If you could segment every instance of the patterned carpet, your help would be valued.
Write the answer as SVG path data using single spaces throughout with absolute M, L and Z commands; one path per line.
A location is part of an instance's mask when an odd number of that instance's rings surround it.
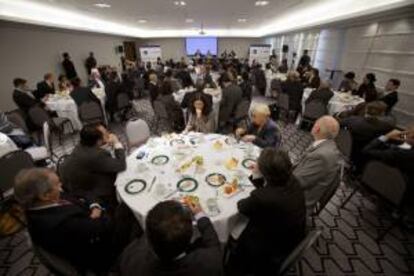
M 414 235 L 405 233 L 402 229 L 396 228 L 379 243 L 375 241 L 376 234 L 390 223 L 390 211 L 374 202 L 375 200 L 357 193 L 344 209 L 339 210 L 338 207 L 350 190 L 346 185 L 342 184 L 334 197 L 316 221 L 317 225 L 325 228 L 318 244 L 313 246 L 298 263 L 288 275 L 331 276 L 355 276 L 384 275 L 388 276 L 409 275 L 414 275 Z M 33 254 L 27 240 L 27 235 L 24 230 L 17 234 L 0 240 L 0 275 L 31 275 L 36 276 L 51 275 Z M 298 160 L 311 141 L 309 133 L 297 129 L 295 125 L 289 125 L 281 127 L 283 134 L 283 146 L 294 160 Z M 116 125 L 111 127 L 113 131 L 124 137 L 121 126 Z M 70 152 L 73 143 L 68 141 L 60 151 Z

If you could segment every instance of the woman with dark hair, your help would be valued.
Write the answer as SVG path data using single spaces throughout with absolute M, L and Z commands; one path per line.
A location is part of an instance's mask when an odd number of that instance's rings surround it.
M 239 212 L 250 219 L 248 224 L 236 242 L 235 246 L 230 255 L 227 269 L 228 275 L 269 275 L 269 271 L 278 271 L 281 263 L 305 235 L 306 214 L 304 194 L 292 172 L 293 167 L 287 153 L 273 148 L 266 148 L 261 152 L 256 165 L 252 167 L 252 175 L 250 179 L 256 188 L 251 193 L 249 197 L 241 200 L 237 204 Z
M 310 88 L 318 89 L 320 85 L 320 83 L 319 70 L 316 68 L 312 68 L 310 71 L 310 76 L 308 82 L 306 86 Z
M 369 73 L 364 77 L 363 82 L 359 87 L 357 91 L 352 94 L 357 95 L 365 99 L 365 102 L 371 102 L 377 100 L 378 96 L 378 94 L 375 86 L 376 78 L 375 74 L 371 73 Z
M 198 132 L 207 133 L 211 133 L 215 131 L 215 121 L 211 111 L 211 106 L 207 98 L 203 93 L 197 93 L 192 100 L 191 106 L 189 108 L 189 117 L 185 132 L 193 131 Z
M 341 83 L 338 89 L 339 91 L 343 92 L 354 91 L 356 90 L 358 85 L 356 81 L 354 80 L 355 78 L 355 73 L 351 71 L 349 72 L 348 72 L 344 75 L 344 79 Z
M 182 72 L 180 75 L 181 84 L 182 88 L 182 90 L 190 91 L 194 90 L 194 83 L 192 79 L 190 74 L 187 72 Z

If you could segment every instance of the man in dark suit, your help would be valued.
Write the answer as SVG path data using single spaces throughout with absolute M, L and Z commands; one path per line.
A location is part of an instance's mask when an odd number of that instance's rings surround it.
M 65 52 L 64 54 L 63 52 L 63 58 L 62 65 L 65 72 L 65 74 L 68 80 L 71 80 L 77 77 L 78 76 L 73 62 L 71 60 L 69 54 Z
M 396 79 L 390 79 L 387 83 L 385 87 L 385 93 L 386 93 L 380 100 L 384 102 L 387 106 L 386 114 L 389 114 L 397 103 L 399 99 L 398 98 L 398 94 L 397 89 L 399 88 L 400 84 L 400 80 Z
M 289 109 L 296 112 L 295 116 L 296 115 L 302 111 L 302 100 L 304 88 L 300 80 L 300 76 L 298 72 L 294 71 L 292 71 L 287 74 L 287 79 L 286 81 L 282 83 L 281 88 L 282 88 L 282 92 L 287 94 L 289 97 Z
M 109 217 L 97 202 L 81 202 L 71 199 L 61 197 L 61 184 L 58 176 L 52 170 L 35 168 L 21 171 L 16 178 L 14 188 L 14 195 L 21 205 L 25 208 L 29 234 L 34 245 L 65 259 L 84 273 L 88 268 L 96 272 L 106 272 L 123 249 L 136 235 L 140 235 L 142 231 L 132 213 L 125 205 L 121 205 L 116 211 L 115 216 Z
M 198 203 L 188 203 L 188 207 L 184 206 L 180 203 L 175 201 L 165 201 L 156 205 L 148 214 L 146 221 L 146 236 L 128 246 L 121 257 L 120 266 L 121 275 L 169 276 L 182 276 L 186 275 L 209 276 L 223 275 L 222 270 L 222 256 L 218 237 L 209 218 L 204 215 Z M 201 236 L 198 240 L 191 244 L 191 239 L 193 235 L 193 230 L 192 215 L 197 222 L 197 226 Z
M 76 196 L 87 199 L 91 201 L 98 201 L 112 208 L 117 205 L 114 183 L 118 173 L 126 169 L 125 151 L 122 145 L 114 134 L 110 134 L 103 125 L 98 124 L 84 126 L 80 133 L 80 143 L 74 150 L 68 159 L 64 164 L 63 171 L 63 184 Z M 113 158 L 110 151 L 114 152 Z
M 81 86 L 81 81 L 80 79 L 76 77 L 71 81 L 73 88 L 73 89 L 70 95 L 73 99 L 79 108 L 83 104 L 88 102 L 93 101 L 101 105 L 99 98 L 93 93 L 91 89 L 87 87 Z
M 379 119 L 383 116 L 387 107 L 383 102 L 377 101 L 366 104 L 365 111 L 365 116 L 352 116 L 345 119 L 341 121 L 341 126 L 349 130 L 351 134 L 352 138 L 352 147 L 351 160 L 359 172 L 365 163 L 364 159 L 364 155 L 362 153 L 363 148 L 375 138 L 387 133 L 393 129 L 393 125 Z
M 40 100 L 44 98 L 46 95 L 55 93 L 55 88 L 53 79 L 53 75 L 52 73 L 48 73 L 44 75 L 44 80 L 41 82 L 37 83 L 37 91 L 34 93 L 36 98 Z
M 308 54 L 308 50 L 306 48 L 303 52 L 303 54 L 300 59 L 299 62 L 298 66 L 302 67 L 303 68 L 309 66 L 310 64 L 311 59 L 310 58 Z
M 318 89 L 313 91 L 310 95 L 306 101 L 306 104 L 316 100 L 321 102 L 325 105 L 327 106 L 330 100 L 334 95 L 334 94 L 331 89 L 331 87 L 329 83 L 325 81 L 322 81 L 319 88 Z
M 90 75 L 91 74 L 91 70 L 97 66 L 97 62 L 94 56 L 94 53 L 92 52 L 90 52 L 88 57 L 85 62 L 85 66 L 87 70 L 88 75 Z
M 270 271 L 277 272 L 282 262 L 301 240 L 305 234 L 306 214 L 304 194 L 298 182 L 292 174 L 292 165 L 286 152 L 270 148 L 265 148 L 258 159 L 257 166 L 254 166 L 251 180 L 257 189 L 252 192 L 249 197 L 238 202 L 238 208 L 239 212 L 249 218 L 249 222 L 236 243 L 235 249 L 231 252 L 228 268 L 229 275 L 269 275 Z
M 220 104 L 219 119 L 219 131 L 224 133 L 228 133 L 232 131 L 232 119 L 235 111 L 242 99 L 242 91 L 240 87 L 233 83 L 227 74 L 224 74 L 221 79 L 224 87 L 222 93 L 222 100 Z
M 302 158 L 295 166 L 293 173 L 295 177 L 299 180 L 299 183 L 305 193 L 305 202 L 308 214 L 311 214 L 316 204 L 324 194 L 328 187 L 334 183 L 338 176 L 340 166 L 341 154 L 334 140 L 338 134 L 339 130 L 339 124 L 336 119 L 330 116 L 323 116 L 315 122 L 311 132 L 314 139 L 314 141 L 304 154 Z

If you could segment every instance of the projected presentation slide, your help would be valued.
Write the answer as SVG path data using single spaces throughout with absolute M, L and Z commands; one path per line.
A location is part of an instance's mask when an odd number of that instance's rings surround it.
M 202 55 L 207 55 L 207 54 L 209 50 L 211 55 L 217 55 L 217 38 L 215 37 L 195 37 L 193 38 L 186 38 L 186 49 L 187 55 L 191 56 L 196 54 L 197 50 L 199 50 L 200 51 Z

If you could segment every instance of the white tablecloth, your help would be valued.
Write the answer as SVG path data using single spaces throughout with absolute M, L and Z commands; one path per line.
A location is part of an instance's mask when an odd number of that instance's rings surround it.
M 328 111 L 330 115 L 334 115 L 334 114 L 349 110 L 353 108 L 359 104 L 364 102 L 364 99 L 361 98 L 357 96 L 351 96 L 345 93 L 342 93 L 334 91 L 334 95 L 331 99 L 328 105 Z M 306 101 L 309 97 L 313 90 L 312 88 L 305 88 L 304 91 L 302 101 L 302 107 L 304 113 L 305 103 Z
M 220 107 L 220 103 L 222 99 L 222 90 L 219 88 L 215 89 L 208 88 L 204 89 L 204 93 L 211 95 L 213 99 L 213 105 L 212 109 L 213 115 L 215 119 L 215 125 L 218 126 L 218 119 Z M 195 90 L 179 90 L 179 91 L 173 94 L 174 98 L 177 102 L 181 104 L 182 100 L 183 100 L 185 95 L 189 92 L 193 91 Z
M 70 119 L 72 123 L 75 130 L 79 130 L 82 129 L 82 124 L 79 118 L 77 106 L 74 100 L 69 96 L 71 95 L 65 96 L 61 96 L 56 94 L 49 97 L 46 103 L 47 107 L 52 111 L 56 111 L 59 117 L 64 117 Z M 101 105 L 103 109 L 105 117 L 105 121 L 107 121 L 106 116 L 105 108 L 105 104 L 106 98 L 104 90 L 99 88 L 97 89 L 92 89 L 92 92 L 100 99 Z
M 210 217 L 221 241 L 225 242 L 232 229 L 238 221 L 239 217 L 236 203 L 241 199 L 247 197 L 254 188 L 250 183 L 248 179 L 250 171 L 242 166 L 242 161 L 248 157 L 256 159 L 260 152 L 259 148 L 251 144 L 242 143 L 233 145 L 226 144 L 226 137 L 218 134 L 211 134 L 205 135 L 197 133 L 190 133 L 186 135 L 175 135 L 171 137 L 162 137 L 152 138 L 147 144 L 136 150 L 127 158 L 127 170 L 119 174 L 116 181 L 117 190 L 121 198 L 133 211 L 143 227 L 146 216 L 150 209 L 155 206 L 158 202 L 179 197 L 179 196 L 189 194 L 198 196 L 202 207 L 209 215 L 206 201 L 210 198 L 217 198 L 220 214 Z M 205 180 L 207 175 L 213 173 L 221 173 L 230 181 L 237 177 L 244 190 L 228 198 L 221 193 L 218 188 L 208 185 Z M 170 194 L 176 190 L 177 181 L 187 176 L 197 179 L 198 187 L 194 192 L 188 193 L 178 192 L 172 195 Z M 194 164 L 183 173 L 177 172 L 177 168 L 185 162 L 198 155 L 203 156 L 204 160 L 203 171 L 196 172 Z M 126 183 L 134 179 L 143 179 L 147 184 L 145 190 L 135 195 L 128 194 L 125 190 Z M 159 155 L 165 155 L 169 157 L 169 162 L 164 165 L 153 165 L 150 160 Z M 232 157 L 237 158 L 239 162 L 236 170 L 228 170 L 223 163 Z M 222 141 L 223 149 L 215 150 L 212 145 L 216 141 Z M 172 143 L 176 139 L 181 139 L 185 141 L 185 146 Z M 137 160 L 136 156 L 141 151 L 147 155 L 141 160 Z M 196 145 L 191 145 L 190 140 L 194 137 L 199 140 Z M 148 192 L 155 175 L 156 181 L 150 192 Z M 177 154 L 185 152 L 184 157 Z M 167 194 L 171 196 L 166 199 Z
M 2 133 L 0 133 L 0 157 L 1 157 L 13 151 L 19 150 L 15 144 L 6 134 Z
M 267 97 L 271 97 L 271 83 L 273 79 L 278 79 L 282 82 L 286 81 L 287 76 L 285 75 L 287 74 L 277 73 L 275 74 L 266 74 L 266 89 L 265 96 Z

